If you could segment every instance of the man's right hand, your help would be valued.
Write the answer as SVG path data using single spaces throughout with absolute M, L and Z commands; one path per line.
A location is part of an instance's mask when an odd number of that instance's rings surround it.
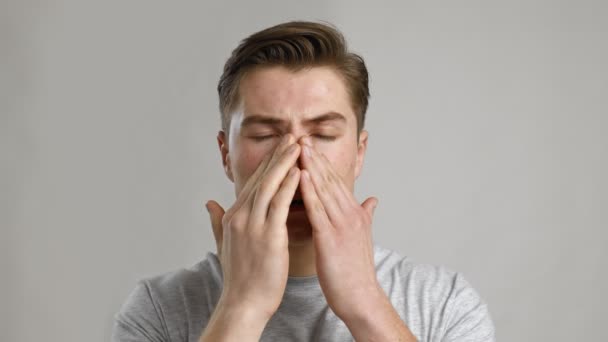
M 206 206 L 210 214 L 214 235 L 223 273 L 223 291 L 213 315 L 220 315 L 215 311 L 230 312 L 231 316 L 243 314 L 239 318 L 255 316 L 255 320 L 267 322 L 280 305 L 287 282 L 289 264 L 288 237 L 286 223 L 290 205 L 299 183 L 300 170 L 295 166 L 301 150 L 292 135 L 286 135 L 275 149 L 274 153 L 263 160 L 240 192 L 234 205 L 225 212 L 217 202 L 209 201 Z M 208 327 L 214 322 L 212 317 Z

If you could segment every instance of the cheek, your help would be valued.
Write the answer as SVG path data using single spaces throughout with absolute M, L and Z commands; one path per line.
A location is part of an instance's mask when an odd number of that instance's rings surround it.
M 241 144 L 238 149 L 233 162 L 234 167 L 235 181 L 239 184 L 244 184 L 255 171 L 267 154 L 272 152 L 272 145 L 268 144 Z

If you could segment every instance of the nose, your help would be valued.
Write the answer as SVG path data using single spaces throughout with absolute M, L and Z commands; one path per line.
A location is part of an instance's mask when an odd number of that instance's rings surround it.
M 295 129 L 288 132 L 288 133 L 294 137 L 297 143 L 300 143 L 302 138 L 303 138 L 310 135 L 306 132 L 302 130 L 295 130 Z
M 309 136 L 309 134 L 305 132 L 299 132 L 301 133 L 295 132 L 290 132 L 294 137 L 297 143 L 301 145 L 303 144 L 303 143 L 302 139 Z M 297 166 L 299 169 L 303 169 L 303 165 L 302 161 L 301 156 L 300 156 L 297 161 Z
M 302 139 L 310 136 L 309 132 L 304 131 L 306 130 L 297 129 L 293 129 L 293 128 L 288 131 L 284 133 L 287 134 L 294 138 L 295 142 L 301 145 L 303 144 L 303 143 Z M 309 140 L 310 144 L 311 140 Z

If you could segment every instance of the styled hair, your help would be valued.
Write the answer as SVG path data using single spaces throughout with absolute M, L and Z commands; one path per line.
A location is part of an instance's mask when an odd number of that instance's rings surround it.
M 240 82 L 247 73 L 257 68 L 277 66 L 285 67 L 295 72 L 305 68 L 320 66 L 327 66 L 333 68 L 342 77 L 349 96 L 352 108 L 356 115 L 358 134 L 363 127 L 369 98 L 368 73 L 363 59 L 358 55 L 348 51 L 346 42 L 343 35 L 334 27 L 324 23 L 300 21 L 291 21 L 274 26 L 255 33 L 241 41 L 226 62 L 218 84 L 219 106 L 221 117 L 222 129 L 228 134 L 232 112 L 236 109 L 240 102 L 239 88 Z

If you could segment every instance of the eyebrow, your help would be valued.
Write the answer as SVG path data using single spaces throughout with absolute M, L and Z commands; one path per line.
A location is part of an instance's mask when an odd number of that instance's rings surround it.
M 250 125 L 257 124 L 267 125 L 274 126 L 283 126 L 287 125 L 285 120 L 273 117 L 261 115 L 251 115 L 243 119 L 240 127 L 245 127 Z M 347 122 L 345 116 L 337 112 L 329 112 L 312 118 L 304 120 L 304 124 L 308 126 L 313 125 L 317 125 L 325 122 L 332 121 L 338 121 L 343 123 Z

